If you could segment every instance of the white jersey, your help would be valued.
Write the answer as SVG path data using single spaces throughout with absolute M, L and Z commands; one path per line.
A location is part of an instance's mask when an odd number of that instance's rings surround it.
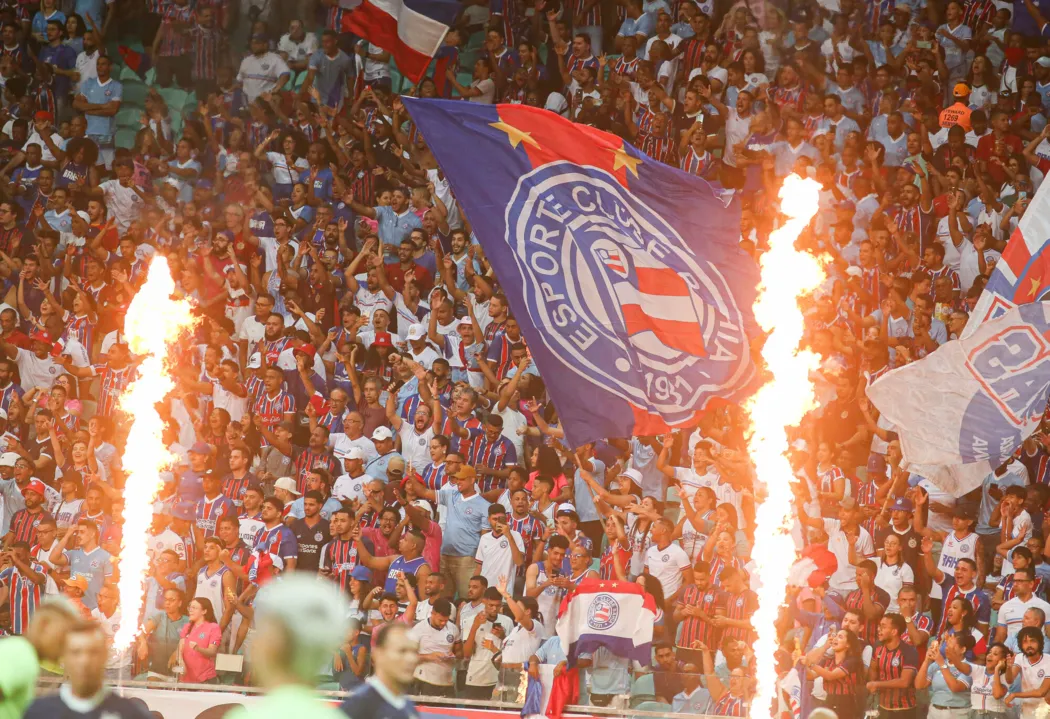
M 372 477 L 365 472 L 357 477 L 353 478 L 346 474 L 342 475 L 336 479 L 332 489 L 332 496 L 339 500 L 351 500 L 355 499 L 362 502 L 366 501 L 365 487 L 369 482 L 374 481 Z
M 1014 664 L 1020 668 L 1022 691 L 1027 692 L 1038 689 L 1046 678 L 1050 676 L 1050 655 L 1042 654 L 1036 662 L 1032 663 L 1027 656 L 1018 653 L 1014 658 Z M 1035 719 L 1043 714 L 1040 708 L 1046 705 L 1042 698 L 1017 700 L 1021 703 L 1021 719 Z
M 414 423 L 403 420 L 398 432 L 401 442 L 401 453 L 407 464 L 418 468 L 425 467 L 431 460 L 429 449 L 430 441 L 434 438 L 435 433 L 432 425 L 428 425 L 422 433 L 417 432 Z
M 259 531 L 264 528 L 265 524 L 261 519 L 254 518 L 243 515 L 239 518 L 239 536 L 241 540 L 246 546 L 250 548 L 255 546 L 255 541 Z
M 208 566 L 202 566 L 198 573 L 196 588 L 194 596 L 208 599 L 211 603 L 217 620 L 220 620 L 225 610 L 225 599 L 222 584 L 223 575 L 230 570 L 223 564 L 215 574 L 208 576 Z
M 546 631 L 548 635 L 554 635 L 557 619 L 558 609 L 562 599 L 568 591 L 554 586 L 548 586 L 536 598 Z M 538 565 L 539 569 L 536 581 L 537 586 L 542 586 L 551 578 L 546 572 L 546 562 L 542 562 Z
M 960 539 L 954 531 L 946 535 L 937 568 L 948 577 L 954 578 L 955 567 L 960 559 L 967 558 L 975 561 L 976 555 L 977 535 L 972 532 L 964 538 Z M 935 582 L 931 588 L 931 598 L 938 599 L 942 598 L 941 586 Z
M 409 636 L 419 643 L 419 654 L 425 654 L 436 653 L 452 655 L 454 645 L 460 638 L 459 626 L 449 620 L 441 629 L 434 627 L 429 618 L 416 624 L 409 632 Z M 442 686 L 451 686 L 453 682 L 453 664 L 449 662 L 440 662 L 428 661 L 419 663 L 414 674 L 415 678 L 426 683 Z
M 66 529 L 76 523 L 84 501 L 83 499 L 75 499 L 68 501 L 61 501 L 56 511 L 52 513 L 55 520 L 59 535 L 63 535 Z
M 170 550 L 176 553 L 180 560 L 187 560 L 187 555 L 185 541 L 176 533 L 167 527 L 164 531 L 156 535 L 150 535 L 147 540 L 147 552 L 150 557 L 155 560 L 157 556 L 166 550 Z

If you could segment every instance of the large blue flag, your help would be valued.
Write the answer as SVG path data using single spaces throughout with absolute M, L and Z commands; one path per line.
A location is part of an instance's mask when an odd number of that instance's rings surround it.
M 499 280 L 556 407 L 569 444 L 573 447 L 598 438 L 659 433 L 671 427 L 691 426 L 712 399 L 740 400 L 749 390 L 754 373 L 747 339 L 754 326 L 751 310 L 759 274 L 754 263 L 740 248 L 740 210 L 737 201 L 724 201 L 720 188 L 649 158 L 619 138 L 534 107 L 405 98 L 407 108 L 449 182 Z

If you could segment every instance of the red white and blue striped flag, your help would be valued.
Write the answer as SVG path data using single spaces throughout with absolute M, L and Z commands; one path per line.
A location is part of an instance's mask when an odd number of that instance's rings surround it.
M 422 79 L 432 59 L 441 48 L 445 35 L 455 20 L 461 5 L 453 0 L 340 0 L 340 6 L 351 11 L 342 16 L 343 29 L 361 36 L 373 44 L 391 53 L 401 74 L 416 83 Z
M 635 660 L 644 666 L 651 664 L 653 630 L 656 614 L 655 599 L 634 582 L 608 581 L 593 578 L 585 580 L 564 597 L 560 606 L 557 628 L 569 667 L 574 667 L 580 654 L 590 654 L 600 647 L 604 647 L 615 655 Z

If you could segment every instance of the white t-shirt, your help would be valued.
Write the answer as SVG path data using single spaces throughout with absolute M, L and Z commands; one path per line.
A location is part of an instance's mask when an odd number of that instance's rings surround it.
M 502 435 L 508 439 L 514 446 L 516 451 L 516 456 L 520 459 L 524 457 L 524 453 L 523 436 L 516 433 L 519 428 L 527 426 L 527 420 L 523 414 L 509 405 L 503 411 L 499 411 L 498 406 L 491 411 L 503 419 L 503 424 Z
M 246 99 L 250 103 L 254 102 L 262 93 L 272 91 L 281 75 L 290 74 L 290 70 L 284 60 L 274 52 L 268 52 L 261 56 L 249 55 L 242 60 L 237 77 L 242 86 Z
M 459 627 L 452 621 L 447 622 L 445 626 L 440 629 L 434 628 L 429 618 L 418 623 L 409 631 L 408 636 L 418 642 L 420 654 L 441 653 L 452 655 L 453 651 L 453 646 L 460 638 Z M 415 678 L 426 683 L 443 686 L 450 686 L 453 682 L 453 662 L 440 662 L 428 661 L 419 663 L 414 674 Z
M 469 660 L 466 683 L 471 686 L 491 686 L 499 682 L 499 671 L 492 662 L 492 658 L 496 652 L 501 650 L 504 640 L 492 634 L 492 628 L 497 624 L 503 628 L 503 638 L 508 637 L 515 623 L 506 615 L 500 614 L 494 622 L 486 620 L 480 625 L 475 633 L 475 643 L 474 652 Z M 469 626 L 464 632 L 464 641 L 470 630 Z M 486 646 L 486 641 L 492 642 L 490 646 Z
M 147 548 L 149 557 L 155 561 L 158 556 L 164 551 L 169 550 L 174 551 L 180 560 L 187 560 L 187 554 L 184 540 L 176 533 L 172 530 L 167 528 L 159 534 L 155 535 L 150 535 L 147 540 Z
M 366 473 L 355 478 L 351 478 L 348 474 L 344 474 L 337 478 L 332 488 L 332 496 L 339 500 L 349 500 L 356 499 L 362 502 L 366 501 L 365 486 L 374 479 Z
M 115 220 L 119 236 L 123 236 L 132 222 L 138 219 L 140 211 L 145 204 L 141 197 L 130 187 L 124 187 L 116 178 L 100 183 L 99 188 L 103 190 L 107 208 Z
M 516 568 L 509 542 L 514 541 L 520 552 L 524 554 L 524 545 L 520 532 L 509 530 L 497 538 L 493 532 L 482 534 L 474 558 L 482 564 L 476 573 L 487 578 L 489 586 L 497 586 L 500 576 L 512 578 Z M 510 537 L 506 536 L 509 531 Z
M 33 352 L 18 347 L 15 360 L 21 377 L 21 385 L 26 388 L 38 387 L 51 388 L 58 376 L 66 373 L 65 369 L 51 358 L 50 354 L 43 359 L 39 359 Z
M 1015 637 L 1023 626 L 1022 621 L 1024 613 L 1030 608 L 1034 607 L 1042 609 L 1050 624 L 1050 604 L 1034 595 L 1025 602 L 1016 596 L 1005 602 L 998 611 L 998 624 L 1006 626 L 1007 630 L 1007 637 Z
M 954 531 L 945 536 L 937 568 L 948 577 L 954 578 L 954 570 L 959 560 L 965 558 L 975 560 L 977 537 L 976 533 L 971 533 L 964 539 L 959 539 Z M 935 582 L 931 588 L 931 598 L 938 599 L 942 597 L 941 585 Z
M 886 591 L 890 598 L 890 603 L 886 610 L 888 612 L 897 612 L 899 608 L 897 602 L 897 596 L 903 584 L 914 584 L 914 573 L 911 567 L 905 563 L 898 565 L 888 565 L 880 558 L 875 558 L 875 562 L 878 567 L 878 571 L 875 580 L 876 586 Z
M 301 41 L 297 42 L 292 39 L 288 33 L 282 36 L 278 44 L 277 51 L 282 54 L 286 55 L 289 61 L 297 62 L 308 59 L 318 48 L 316 33 L 305 33 Z
M 1026 692 L 1038 689 L 1050 674 L 1050 655 L 1042 654 L 1034 664 L 1024 655 L 1019 653 L 1014 656 L 1014 664 L 1020 668 L 1022 692 Z M 1042 714 L 1041 707 L 1046 706 L 1042 698 L 1034 698 L 1032 699 L 1020 699 L 1022 719 L 1034 719 Z
M 1027 540 L 1031 538 L 1033 530 L 1033 525 L 1031 517 L 1027 511 L 1022 509 L 1020 513 L 1012 520 L 1010 539 L 1015 539 L 1023 536 L 1023 541 L 1016 546 L 1023 546 Z M 1015 571 L 1010 558 L 1013 555 L 1011 550 L 1008 557 L 1003 561 L 1002 570 L 1004 576 Z
M 672 597 L 683 583 L 682 571 L 692 566 L 689 557 L 677 543 L 672 543 L 661 550 L 656 545 L 650 546 L 645 555 L 644 566 L 652 576 L 658 579 L 663 589 L 665 597 Z
M 471 83 L 471 87 L 475 89 L 480 90 L 481 94 L 469 98 L 470 102 L 482 104 L 493 104 L 496 90 L 495 82 L 490 77 L 483 80 L 476 80 Z
M 111 617 L 106 617 L 99 607 L 91 610 L 91 615 L 101 627 L 107 638 L 111 641 L 119 628 L 121 621 L 121 611 L 119 606 Z M 117 652 L 110 646 L 105 668 L 109 670 L 131 667 L 132 658 L 129 647 Z
M 75 90 L 78 91 L 81 83 L 88 79 L 97 78 L 97 60 L 99 56 L 99 52 L 96 48 L 96 51 L 90 55 L 82 51 L 77 55 L 75 66 L 75 70 L 80 74 L 80 79 Z
M 840 593 L 847 593 L 857 589 L 855 569 L 851 566 L 848 560 L 848 540 L 846 534 L 842 531 L 840 521 L 836 519 L 824 519 L 825 530 L 829 537 L 828 548 L 835 556 L 838 562 L 838 567 L 829 580 L 831 588 Z M 874 557 L 876 553 L 871 536 L 863 527 L 859 527 L 857 541 L 854 548 L 858 557 L 869 558 Z
M 398 432 L 401 442 L 401 454 L 406 462 L 417 468 L 425 467 L 430 461 L 429 445 L 435 434 L 432 424 L 428 425 L 422 433 L 417 432 L 414 423 L 403 419 Z
M 699 488 L 707 487 L 713 490 L 717 497 L 720 477 L 712 465 L 707 470 L 705 474 L 699 475 L 693 467 L 674 467 L 674 477 L 680 482 L 682 493 L 691 501 Z

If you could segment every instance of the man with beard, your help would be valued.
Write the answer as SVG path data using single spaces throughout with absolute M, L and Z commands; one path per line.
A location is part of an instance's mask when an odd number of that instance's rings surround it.
M 907 630 L 904 619 L 898 614 L 888 614 L 883 616 L 878 625 L 878 639 L 880 643 L 874 650 L 871 663 L 868 667 L 866 689 L 869 694 L 878 694 L 879 717 L 901 717 L 913 714 L 916 706 L 916 691 L 914 687 L 914 680 L 919 664 L 918 653 L 914 647 L 902 641 L 902 636 Z
M 1022 653 L 1014 655 L 1012 663 L 1007 670 L 1007 680 L 1012 683 L 1020 674 L 1021 680 L 1021 691 L 1007 694 L 1004 698 L 1004 703 L 1010 707 L 1015 700 L 1020 700 L 1021 714 L 1022 719 L 1034 719 L 1041 714 L 1040 707 L 1045 706 L 1043 698 L 1050 689 L 1050 655 L 1043 654 L 1044 640 L 1043 633 L 1036 627 L 1024 627 L 1018 631 L 1017 640 Z

